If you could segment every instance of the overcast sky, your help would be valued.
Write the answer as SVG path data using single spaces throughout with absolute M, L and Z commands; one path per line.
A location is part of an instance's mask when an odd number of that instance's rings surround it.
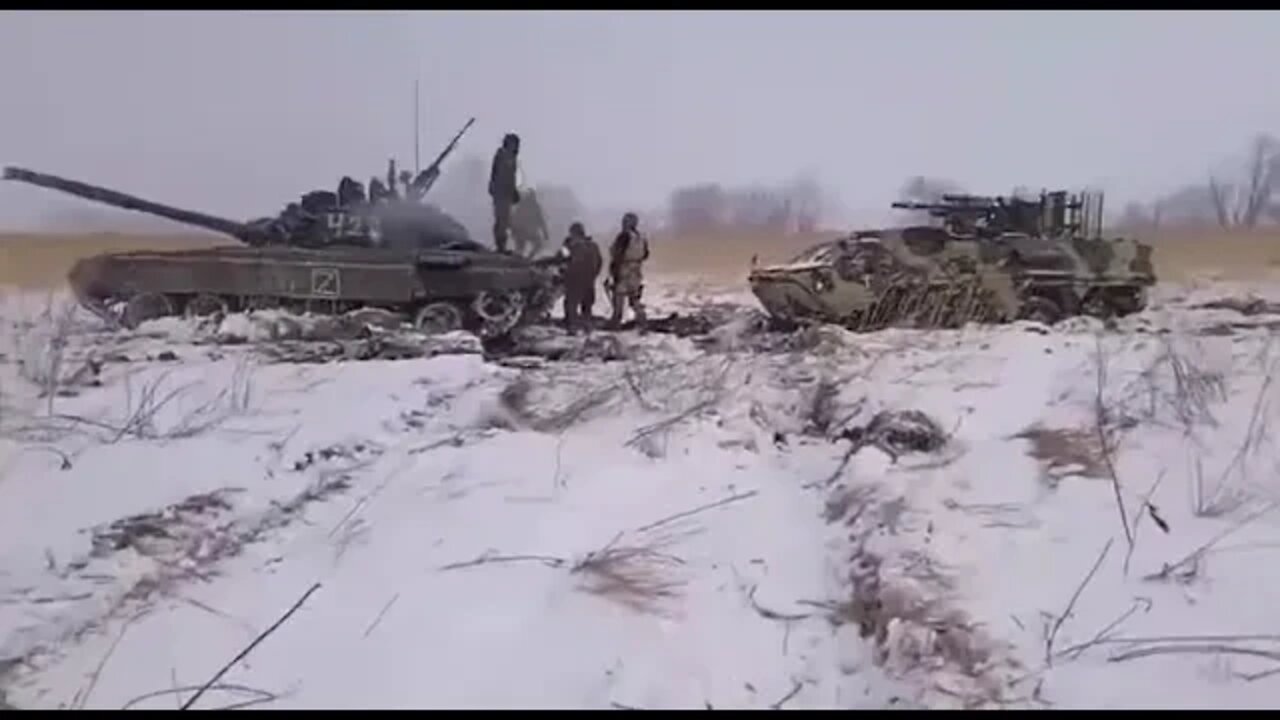
M 107 184 L 147 197 L 239 218 L 272 213 L 305 191 L 382 172 L 390 155 L 413 164 L 412 87 L 420 76 L 423 96 L 423 157 L 433 155 L 471 115 L 478 119 L 458 152 L 489 155 L 507 130 L 523 136 L 522 167 L 528 179 L 569 183 L 591 205 L 657 207 L 673 186 L 694 181 L 782 181 L 804 171 L 816 173 L 860 220 L 886 207 L 907 175 L 944 175 L 977 192 L 1006 192 L 1012 185 L 1104 187 L 1110 207 L 1203 177 L 1212 162 L 1240 149 L 1256 131 L 1280 131 L 1280 14 L 1273 12 L 601 12 L 241 13 L 121 12 L 0 12 L 0 161 Z M 68 202 L 50 191 L 0 185 L 0 226 L 29 226 Z

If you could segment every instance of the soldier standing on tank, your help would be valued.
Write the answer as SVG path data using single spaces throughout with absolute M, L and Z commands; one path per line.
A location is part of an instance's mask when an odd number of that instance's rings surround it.
M 488 190 L 492 200 L 494 217 L 493 231 L 495 249 L 506 253 L 512 208 L 520 199 L 516 177 L 520 139 L 515 133 L 509 133 L 504 136 L 501 146 L 495 153 L 492 163 Z
M 642 301 L 643 289 L 643 264 L 649 257 L 648 240 L 638 228 L 638 216 L 633 212 L 627 212 L 622 219 L 622 228 L 611 247 L 609 268 L 610 272 L 605 289 L 609 292 L 612 306 L 611 327 L 621 326 L 624 304 L 629 305 L 640 329 L 644 330 L 646 315 Z
M 568 258 L 564 273 L 565 281 L 564 310 L 566 330 L 571 334 L 576 334 L 577 330 L 584 325 L 589 329 L 594 322 L 595 284 L 604 264 L 598 244 L 587 234 L 581 222 L 574 222 L 569 226 L 568 237 L 564 240 L 563 251 Z

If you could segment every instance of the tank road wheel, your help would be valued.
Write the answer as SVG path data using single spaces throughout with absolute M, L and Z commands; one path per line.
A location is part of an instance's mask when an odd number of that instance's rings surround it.
M 524 295 L 517 291 L 506 292 L 482 292 L 477 296 L 472 305 L 473 312 L 481 319 L 480 336 L 486 338 L 497 338 L 506 334 L 516 327 L 522 317 L 525 307 Z
M 1081 312 L 1086 315 L 1100 319 L 1105 320 L 1111 317 L 1115 314 L 1115 309 L 1107 296 L 1106 291 L 1099 289 L 1095 289 L 1087 294 L 1084 300 L 1081 304 Z
M 129 298 L 121 312 L 120 322 L 128 329 L 134 329 L 144 322 L 174 314 L 174 306 L 168 297 L 159 293 L 141 293 Z
M 1146 289 L 1141 287 L 1119 289 L 1110 296 L 1111 307 L 1117 316 L 1123 317 L 1142 311 L 1148 305 L 1148 294 Z
M 215 295 L 207 294 L 200 294 L 191 298 L 186 304 L 183 315 L 188 318 L 200 318 L 212 316 L 226 316 L 229 311 L 229 305 L 225 300 Z
M 846 329 L 855 332 L 859 332 L 863 331 L 866 313 L 862 310 L 853 310 L 844 317 L 841 323 Z M 788 325 L 794 325 L 798 327 L 797 321 L 793 318 L 785 318 L 779 317 L 777 318 L 780 329 L 787 331 L 791 329 Z
M 1062 311 L 1058 304 L 1046 297 L 1035 295 L 1023 299 L 1017 318 L 1023 320 L 1030 320 L 1048 325 L 1056 323 L 1062 316 Z
M 416 314 L 413 321 L 413 325 L 417 330 L 426 334 L 442 334 L 462 329 L 464 322 L 463 311 L 451 302 L 438 301 L 426 304 Z

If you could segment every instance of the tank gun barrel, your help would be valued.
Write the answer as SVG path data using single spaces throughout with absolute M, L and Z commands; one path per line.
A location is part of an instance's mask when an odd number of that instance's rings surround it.
M 223 233 L 248 243 L 253 233 L 250 227 L 242 223 L 215 216 L 165 205 L 157 203 L 95 185 L 16 167 L 4 167 L 3 179 L 24 183 L 62 192 L 99 203 L 158 216 L 177 222 Z

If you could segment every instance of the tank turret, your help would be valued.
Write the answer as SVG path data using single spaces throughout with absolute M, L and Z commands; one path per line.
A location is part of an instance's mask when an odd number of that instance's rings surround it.
M 361 198 L 360 202 L 345 202 L 338 192 L 318 190 L 304 194 L 298 202 L 289 203 L 277 216 L 242 222 L 151 201 L 101 186 L 17 167 L 5 167 L 4 179 L 59 191 L 94 202 L 162 217 L 177 222 L 227 235 L 249 246 L 258 247 L 276 245 L 315 249 L 333 246 L 409 249 L 461 248 L 475 249 L 484 247 L 472 240 L 464 226 L 440 209 L 423 202 L 398 200 L 370 203 Z
M 326 190 L 308 192 L 274 216 L 241 222 L 159 203 L 100 186 L 16 167 L 5 167 L 4 179 L 59 191 L 94 202 L 162 217 L 177 222 L 227 235 L 253 247 L 276 245 L 313 249 L 337 246 L 415 250 L 448 249 L 483 250 L 484 246 L 472 240 L 464 226 L 439 208 L 421 200 L 441 174 L 442 165 L 474 122 L 472 118 L 451 140 L 435 160 L 398 196 L 385 186 L 369 187 L 374 196 L 367 193 L 363 184 L 350 177 L 344 177 L 335 192 Z M 388 178 L 393 179 L 394 166 Z

